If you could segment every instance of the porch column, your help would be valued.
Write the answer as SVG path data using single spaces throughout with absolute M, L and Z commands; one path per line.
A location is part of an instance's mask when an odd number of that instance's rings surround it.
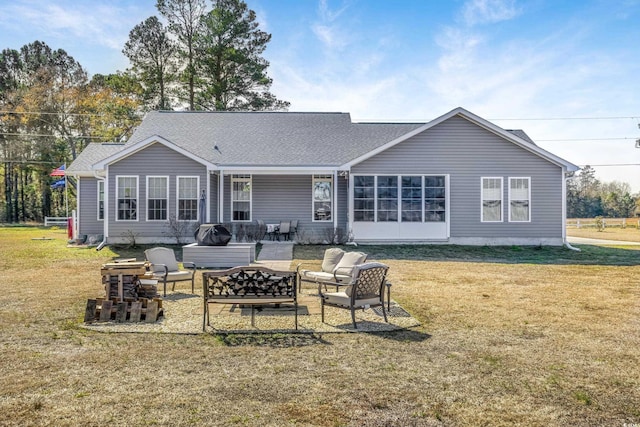
M 224 171 L 221 169 L 219 172 L 220 176 L 218 181 L 219 185 L 219 192 L 218 190 L 219 195 L 218 216 L 218 223 L 223 223 L 224 221 L 224 215 L 223 217 L 224 211 Z
M 333 180 L 334 184 L 333 195 L 333 215 L 334 235 L 335 235 L 339 224 L 338 221 L 338 211 L 339 213 L 338 204 L 338 172 L 337 168 L 334 172 Z

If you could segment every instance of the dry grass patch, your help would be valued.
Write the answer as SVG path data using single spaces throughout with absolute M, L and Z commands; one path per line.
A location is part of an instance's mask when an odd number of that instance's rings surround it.
M 617 227 L 610 227 L 606 228 L 602 231 L 598 231 L 595 227 L 585 227 L 581 228 L 569 227 L 567 229 L 567 235 L 569 236 L 587 238 L 609 240 L 621 241 L 640 242 L 640 229 L 634 226 L 625 228 Z
M 102 251 L 66 248 L 64 232 L 25 228 L 0 228 L 0 407 L 3 425 L 317 425 L 321 426 L 456 425 L 620 425 L 640 422 L 640 332 L 638 250 L 586 247 L 579 253 L 555 248 L 365 247 L 360 248 L 391 266 L 392 296 L 425 325 L 420 329 L 378 334 L 300 335 L 295 334 L 239 335 L 104 334 L 79 328 L 87 299 L 101 293 L 99 268 L 102 263 L 119 256 L 141 256 L 142 248 L 130 250 L 107 248 Z M 297 247 L 294 262 L 320 258 L 325 247 Z M 31 241 L 45 233 L 53 241 Z

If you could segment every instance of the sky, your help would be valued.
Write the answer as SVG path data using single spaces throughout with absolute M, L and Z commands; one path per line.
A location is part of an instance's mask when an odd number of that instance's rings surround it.
M 261 29 L 273 35 L 264 56 L 270 63 L 268 73 L 273 79 L 272 92 L 279 98 L 291 102 L 290 111 L 329 111 L 350 113 L 354 121 L 427 122 L 460 106 L 506 129 L 523 129 L 541 147 L 579 166 L 592 165 L 599 180 L 628 182 L 633 192 L 640 192 L 640 148 L 634 148 L 640 135 L 640 0 L 245 0 L 257 14 Z M 63 49 L 77 60 L 91 75 L 112 73 L 130 66 L 121 51 L 132 28 L 150 16 L 158 14 L 153 0 L 0 0 L 0 48 L 18 48 L 37 39 L 46 42 L 52 49 Z

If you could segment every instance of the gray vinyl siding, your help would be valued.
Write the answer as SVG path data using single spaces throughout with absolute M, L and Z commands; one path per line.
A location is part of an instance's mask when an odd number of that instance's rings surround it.
M 97 185 L 98 180 L 94 178 L 84 177 L 80 177 L 78 183 L 80 196 L 78 202 L 78 233 L 81 235 L 103 235 L 104 221 L 97 219 L 98 202 L 97 195 L 98 188 Z
M 563 172 L 562 168 L 460 117 L 456 116 L 421 133 L 353 167 L 352 174 L 397 174 L 401 175 L 418 174 L 450 175 L 450 237 L 517 238 L 561 237 L 563 220 L 562 203 Z M 509 200 L 508 195 L 509 177 L 530 177 L 531 193 L 531 223 L 510 223 L 508 215 Z M 503 177 L 503 223 L 481 223 L 481 177 Z
M 267 224 L 298 219 L 298 240 L 302 242 L 324 240 L 333 226 L 333 221 L 327 222 L 313 222 L 312 201 L 312 175 L 252 175 L 252 223 L 255 224 L 257 220 L 264 220 Z M 347 181 L 339 177 L 338 194 L 338 213 L 339 227 L 346 229 L 347 213 L 346 209 L 347 197 Z M 231 223 L 231 175 L 225 175 L 224 180 L 225 201 L 224 222 Z
M 126 238 L 133 230 L 138 238 L 148 238 L 153 237 L 166 238 L 172 236 L 168 227 L 168 221 L 146 221 L 147 198 L 146 176 L 169 176 L 168 217 L 176 215 L 177 176 L 199 176 L 200 190 L 206 189 L 207 170 L 205 166 L 159 143 L 155 143 L 109 166 L 109 181 L 108 185 L 109 205 L 109 238 Z M 116 180 L 118 176 L 138 176 L 138 221 L 116 221 L 117 214 L 116 197 Z M 195 223 L 191 223 L 190 227 L 195 227 Z

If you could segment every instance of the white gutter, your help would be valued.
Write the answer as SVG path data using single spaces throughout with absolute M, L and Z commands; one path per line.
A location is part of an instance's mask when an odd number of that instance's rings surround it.
M 94 170 L 94 177 L 99 180 L 104 180 L 104 207 L 103 230 L 103 240 L 96 246 L 96 251 L 100 251 L 107 244 L 108 224 L 108 211 L 109 213 L 108 205 L 109 195 L 108 188 L 108 173 L 105 173 L 105 177 L 99 177 L 99 170 Z

